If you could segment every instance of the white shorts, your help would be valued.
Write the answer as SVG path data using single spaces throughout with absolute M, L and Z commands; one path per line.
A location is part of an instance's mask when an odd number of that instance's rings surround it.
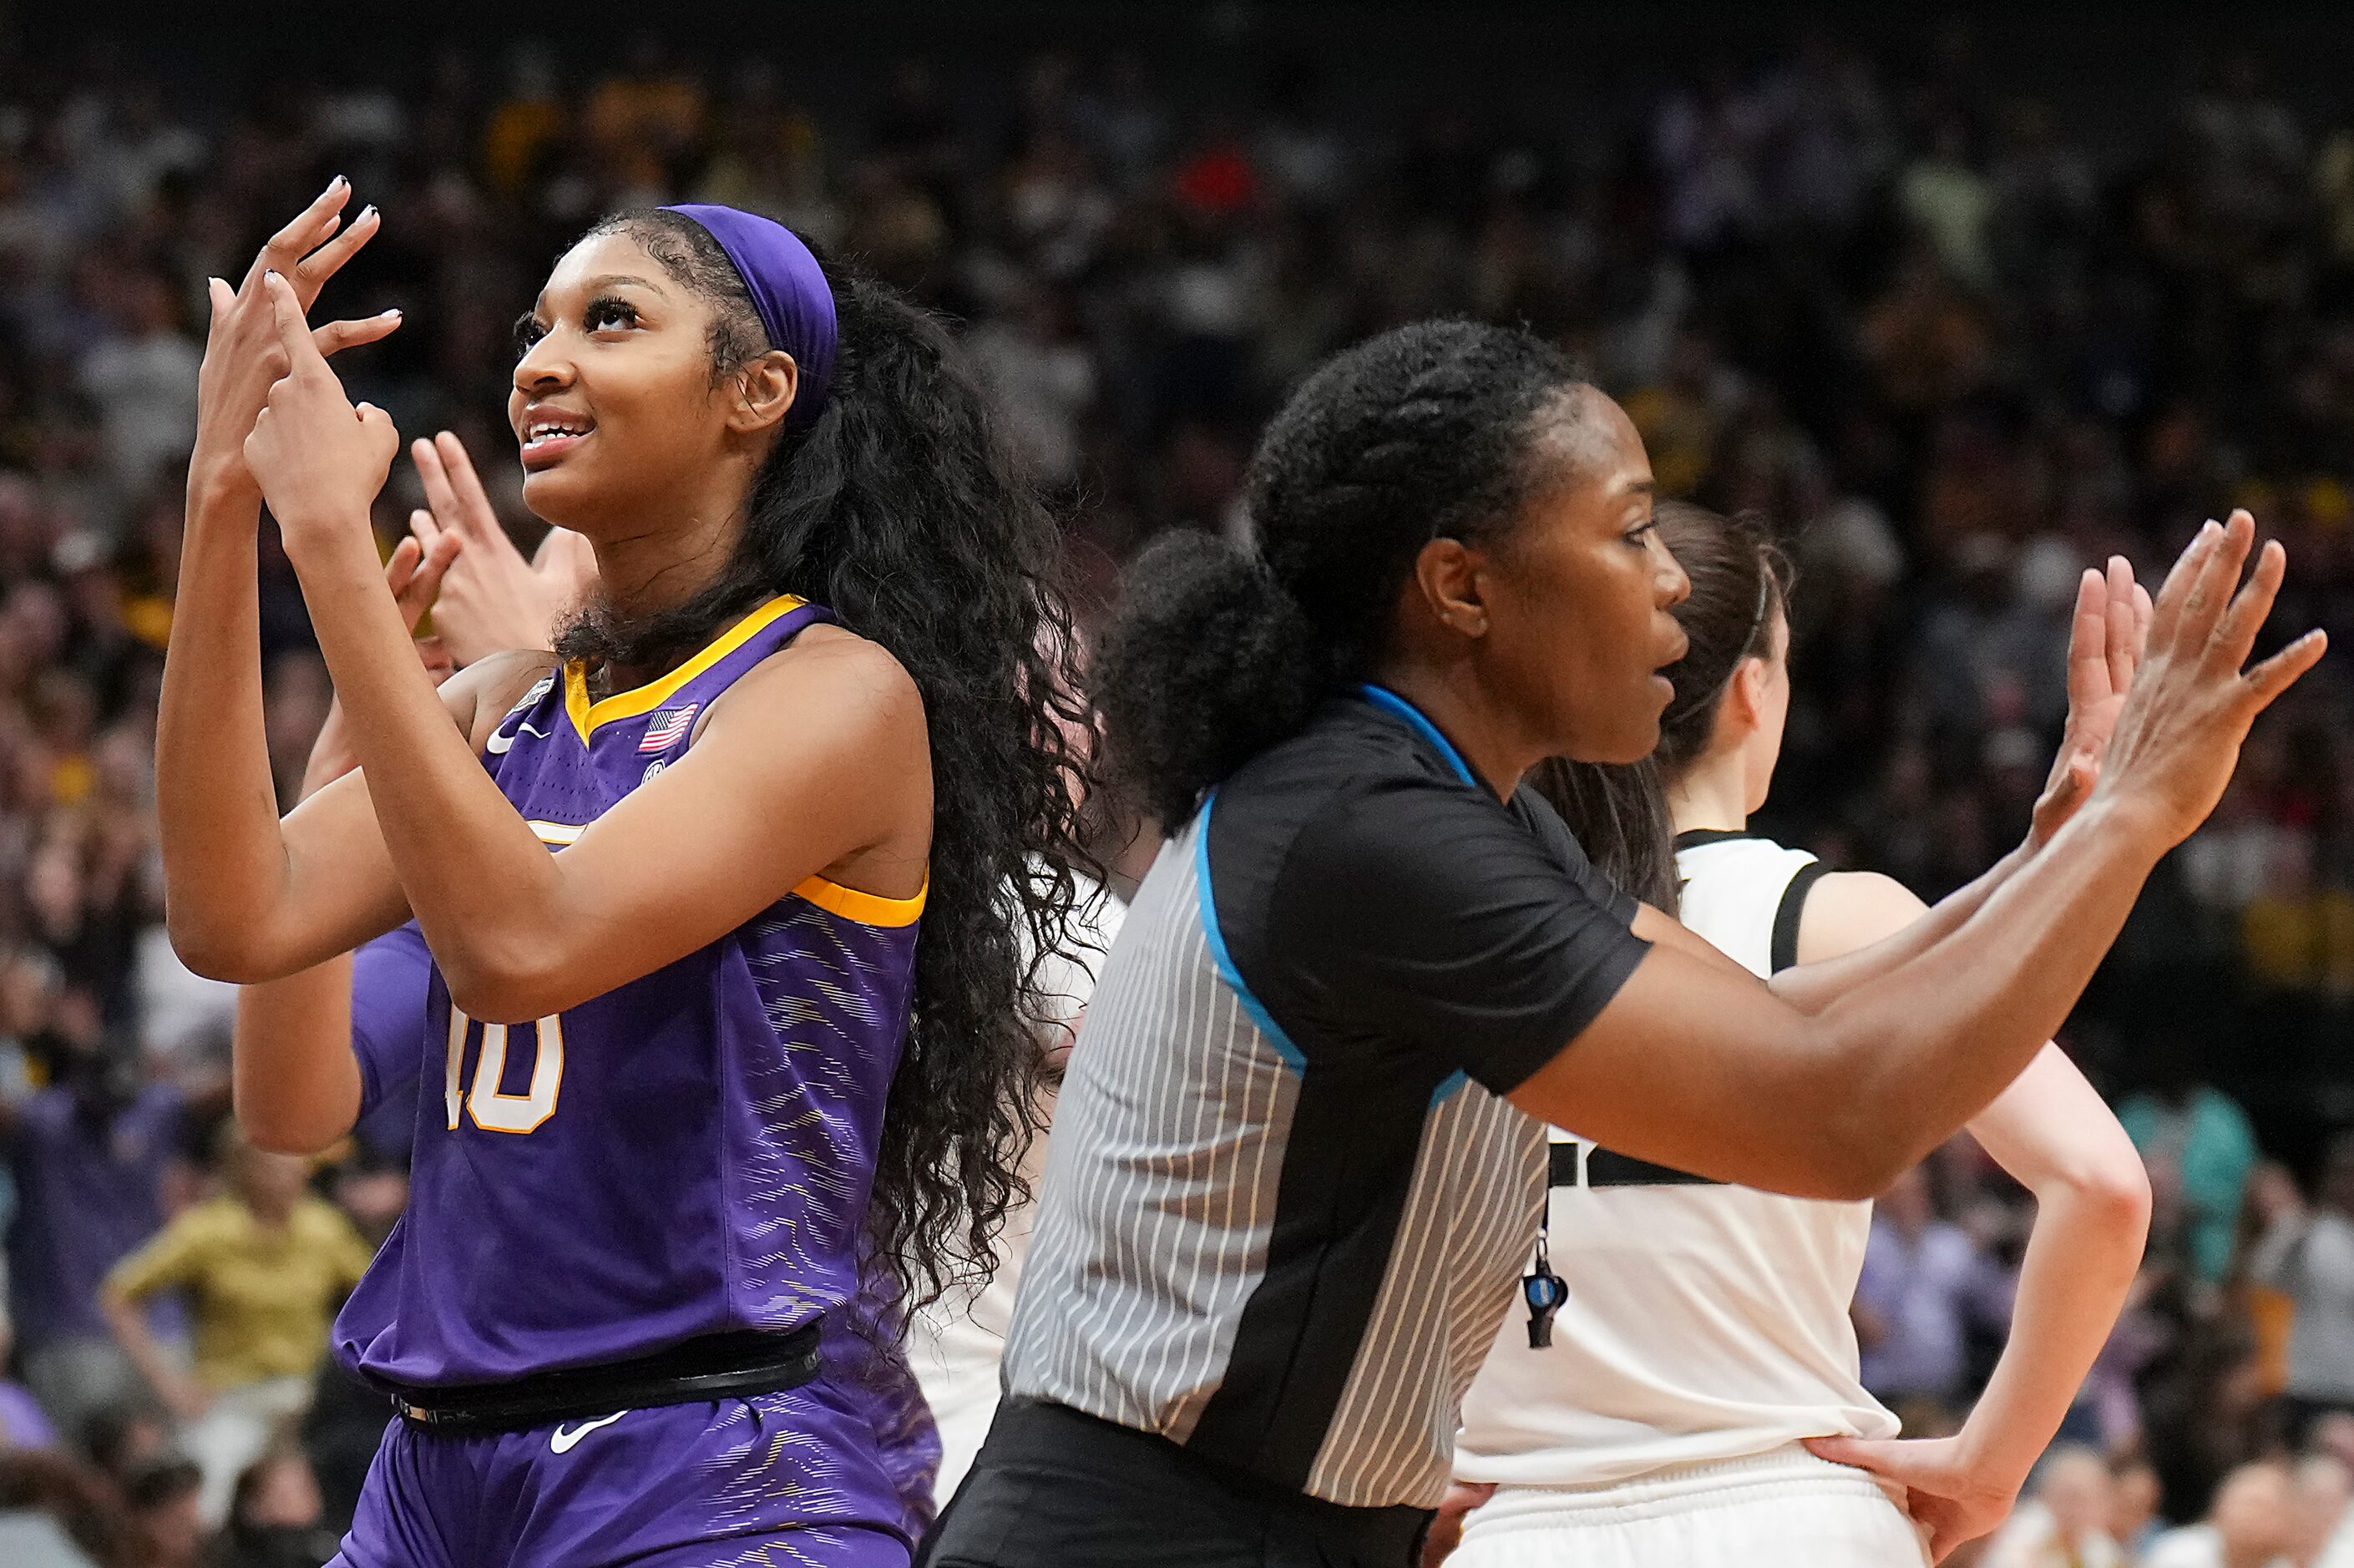
M 1461 1547 L 1448 1561 L 1448 1568 L 1928 1568 L 1921 1534 L 1890 1496 L 1864 1472 L 1827 1462 L 1793 1444 L 1754 1457 L 1670 1467 L 1617 1483 L 1582 1488 L 1500 1487 L 1490 1501 L 1469 1516 Z

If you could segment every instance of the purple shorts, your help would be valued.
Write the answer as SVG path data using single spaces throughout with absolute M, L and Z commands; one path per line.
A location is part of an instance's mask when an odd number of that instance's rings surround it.
M 782 1393 L 654 1407 L 521 1431 L 459 1436 L 435 1435 L 397 1419 L 389 1425 L 367 1476 L 353 1527 L 330 1568 L 468 1568 L 493 1563 L 522 1568 L 907 1568 L 912 1545 L 907 1508 L 879 1451 L 873 1424 L 855 1398 L 822 1381 Z

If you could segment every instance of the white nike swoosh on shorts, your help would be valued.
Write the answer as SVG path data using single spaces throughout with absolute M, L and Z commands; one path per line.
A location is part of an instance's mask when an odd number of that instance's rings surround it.
M 560 1423 L 550 1435 L 549 1446 L 553 1453 L 563 1456 L 589 1433 L 618 1421 L 628 1411 L 623 1411 L 595 1420 L 586 1422 L 568 1429 Z

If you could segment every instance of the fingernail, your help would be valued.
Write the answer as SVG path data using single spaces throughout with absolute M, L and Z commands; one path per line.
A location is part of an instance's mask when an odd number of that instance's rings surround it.
M 381 313 L 382 316 L 391 319 L 401 319 L 403 313 L 399 308 L 390 308 Z
M 369 204 L 364 207 L 356 221 L 365 219 L 376 212 L 376 207 L 373 204 Z

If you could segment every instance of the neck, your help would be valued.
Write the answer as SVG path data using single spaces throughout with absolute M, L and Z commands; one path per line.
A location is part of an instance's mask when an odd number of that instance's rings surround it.
M 611 614 L 621 622 L 639 620 L 682 605 L 719 577 L 735 551 L 742 532 L 746 493 L 740 476 L 728 464 L 704 491 L 659 514 L 641 513 L 631 526 L 614 529 L 594 542 L 601 598 Z M 605 676 L 620 690 L 659 677 L 661 669 L 614 668 Z
M 1509 800 L 1527 770 L 1549 754 L 1546 747 L 1520 734 L 1519 727 L 1493 712 L 1471 680 L 1466 665 L 1448 668 L 1398 667 L 1376 674 L 1371 679 L 1412 704 L 1448 738 L 1481 783 L 1500 800 Z
M 1747 826 L 1746 785 L 1738 747 L 1703 755 L 1666 789 L 1672 828 L 1679 832 L 1702 830 L 1737 832 Z

